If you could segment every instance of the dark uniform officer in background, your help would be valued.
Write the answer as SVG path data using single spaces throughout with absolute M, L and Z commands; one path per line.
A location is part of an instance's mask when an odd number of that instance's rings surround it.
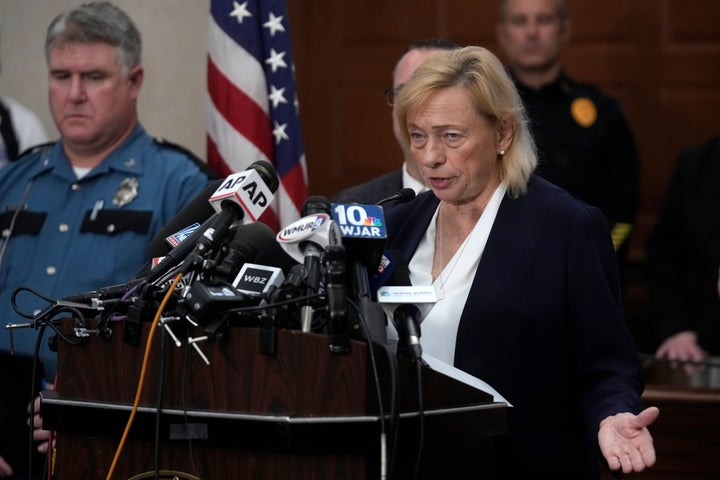
M 506 55 L 509 68 L 526 106 L 539 153 L 538 173 L 577 197 L 601 209 L 610 224 L 613 242 L 622 268 L 626 259 L 627 241 L 636 218 L 639 205 L 639 178 L 640 162 L 636 142 L 618 101 L 592 86 L 570 78 L 564 73 L 561 61 L 562 49 L 570 40 L 570 24 L 563 0 L 502 0 L 497 32 L 498 40 Z

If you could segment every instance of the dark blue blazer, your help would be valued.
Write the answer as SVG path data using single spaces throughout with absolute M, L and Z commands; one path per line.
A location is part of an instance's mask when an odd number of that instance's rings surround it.
M 489 383 L 512 404 L 509 436 L 501 441 L 503 445 L 500 470 L 508 475 L 540 472 L 552 474 L 556 478 L 599 478 L 597 432 L 601 420 L 610 415 L 626 411 L 637 413 L 641 410 L 642 370 L 634 342 L 624 322 L 617 263 L 607 222 L 599 210 L 576 199 L 560 188 L 534 175 L 529 183 L 527 194 L 517 199 L 503 198 L 474 278 L 459 324 L 455 356 L 455 366 Z M 388 217 L 388 249 L 400 249 L 410 260 L 439 202 L 432 192 L 426 192 L 407 204 L 396 207 Z

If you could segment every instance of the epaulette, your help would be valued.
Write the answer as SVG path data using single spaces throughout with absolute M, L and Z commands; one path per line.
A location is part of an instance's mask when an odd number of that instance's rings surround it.
M 57 142 L 57 140 L 51 141 L 46 143 L 38 144 L 28 148 L 19 154 L 18 159 L 22 158 L 26 156 L 35 154 L 42 153 L 51 149 Z
M 573 98 L 580 97 L 589 97 L 595 101 L 599 101 L 609 96 L 596 86 L 587 82 L 583 82 L 573 79 L 565 78 L 561 80 L 561 89 L 567 95 Z
M 204 161 L 193 152 L 187 148 L 179 144 L 170 141 L 162 137 L 157 137 L 153 137 L 154 142 L 166 148 L 169 148 L 183 154 L 193 161 L 211 180 L 220 179 L 219 175 Z

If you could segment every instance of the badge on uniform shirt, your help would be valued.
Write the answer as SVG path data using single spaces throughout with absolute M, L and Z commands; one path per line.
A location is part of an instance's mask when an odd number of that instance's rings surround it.
M 574 100 L 571 105 L 571 113 L 575 121 L 580 125 L 587 128 L 594 124 L 597 118 L 597 110 L 592 100 L 586 97 L 582 97 Z
M 139 183 L 137 179 L 133 177 L 128 177 L 121 182 L 118 189 L 114 194 L 112 204 L 118 207 L 122 207 L 128 204 L 134 200 L 138 193 L 138 189 Z

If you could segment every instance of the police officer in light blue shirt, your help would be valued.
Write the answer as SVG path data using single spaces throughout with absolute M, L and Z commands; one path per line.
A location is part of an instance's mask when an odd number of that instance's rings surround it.
M 54 300 L 128 281 L 144 267 L 148 244 L 158 231 L 189 201 L 205 188 L 212 173 L 190 153 L 179 147 L 148 135 L 138 120 L 137 101 L 144 75 L 141 59 L 141 38 L 133 22 L 122 10 L 107 2 L 95 2 L 80 6 L 57 16 L 48 27 L 45 48 L 48 69 L 49 107 L 60 135 L 60 141 L 41 147 L 0 171 L 0 355 L 7 355 L 11 348 L 8 324 L 29 322 L 16 309 L 28 316 L 47 307 Z M 47 346 L 49 332 L 43 339 L 35 329 L 14 329 L 13 336 L 15 354 L 32 355 L 39 340 L 46 379 L 52 383 L 56 374 L 56 355 Z M 41 426 L 40 418 L 33 418 L 33 426 Z M 38 450 L 47 450 L 47 443 L 42 443 Z M 25 286 L 35 291 L 17 289 Z
M 11 307 L 12 294 L 19 286 L 26 286 L 54 300 L 129 280 L 143 267 L 148 243 L 165 223 L 185 204 L 207 185 L 208 179 L 201 169 L 183 153 L 166 143 L 150 137 L 138 123 L 127 139 L 98 165 L 79 179 L 60 142 L 40 148 L 0 171 L 1 207 L 0 228 L 11 235 L 5 238 L 0 267 L 0 303 L 3 324 L 28 322 Z M 14 348 L 18 353 L 32 355 L 38 334 L 35 329 L 14 329 Z M 47 307 L 49 302 L 27 290 L 15 297 L 18 308 L 29 314 Z M 43 339 L 43 360 L 48 378 L 53 379 L 55 360 Z M 0 331 L 0 349 L 9 350 L 9 331 L 3 327 Z
M 94 2 L 79 6 L 56 17 L 48 27 L 45 48 L 48 71 L 48 95 L 50 110 L 60 135 L 60 141 L 39 148 L 0 171 L 0 346 L 0 356 L 10 351 L 9 323 L 24 323 L 29 320 L 18 314 L 15 308 L 29 315 L 48 306 L 48 301 L 41 298 L 57 299 L 128 281 L 144 267 L 148 244 L 161 227 L 208 185 L 210 172 L 189 152 L 147 134 L 138 119 L 137 102 L 144 75 L 141 59 L 141 39 L 135 24 L 122 10 L 107 2 Z M 39 339 L 38 330 L 17 328 L 14 332 L 14 349 L 17 354 L 32 355 L 37 341 L 41 341 L 46 380 L 53 382 L 56 372 L 56 355 L 47 348 L 47 336 Z M 49 438 L 49 433 L 37 430 L 34 439 Z M 29 287 L 37 292 L 22 291 L 12 300 L 18 287 Z M 31 424 L 38 430 L 41 426 L 41 419 L 36 415 Z M 41 453 L 47 450 L 47 441 L 37 446 Z

